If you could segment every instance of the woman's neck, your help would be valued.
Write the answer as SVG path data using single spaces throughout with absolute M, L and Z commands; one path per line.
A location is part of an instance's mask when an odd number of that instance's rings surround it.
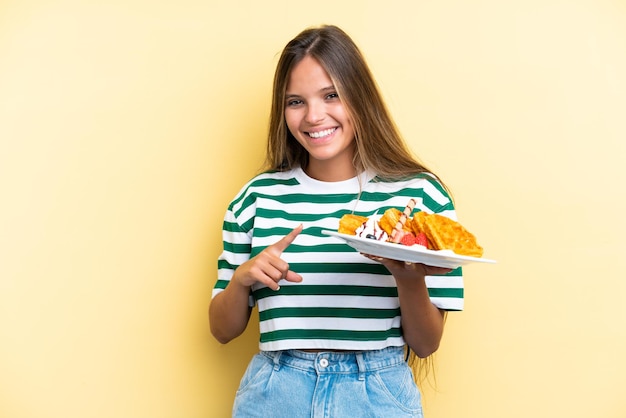
M 308 166 L 303 168 L 303 171 L 310 177 L 317 180 L 327 182 L 336 182 L 348 180 L 355 177 L 357 174 L 355 167 L 351 165 L 350 166 L 344 165 L 343 167 L 340 165 L 331 163 L 327 164 L 322 164 L 318 162 L 313 163 L 309 162 Z

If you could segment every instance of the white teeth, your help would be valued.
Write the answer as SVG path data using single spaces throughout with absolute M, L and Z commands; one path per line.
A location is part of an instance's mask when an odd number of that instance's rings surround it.
M 333 133 L 336 129 L 337 128 L 332 128 L 330 129 L 329 129 L 317 132 L 309 132 L 308 135 L 313 138 L 321 138 L 329 135 Z

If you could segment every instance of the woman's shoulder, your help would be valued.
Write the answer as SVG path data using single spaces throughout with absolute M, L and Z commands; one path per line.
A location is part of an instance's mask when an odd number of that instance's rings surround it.
M 276 185 L 293 183 L 297 183 L 297 174 L 296 170 L 281 171 L 269 170 L 257 174 L 247 181 L 242 188 L 242 190 L 252 187 L 268 187 Z
M 437 176 L 429 172 L 420 172 L 418 173 L 414 173 L 399 177 L 387 178 L 380 176 L 374 176 L 370 182 L 372 183 L 395 188 L 433 188 L 443 193 L 447 193 L 443 184 Z
M 287 171 L 266 171 L 256 174 L 245 183 L 239 190 L 236 195 L 235 200 L 239 200 L 248 196 L 260 193 L 272 193 L 272 190 L 276 190 L 283 186 L 292 186 L 298 184 L 297 174 L 295 170 L 291 170 Z
M 409 175 L 393 179 L 388 178 L 374 177 L 370 182 L 372 192 L 379 193 L 386 193 L 390 195 L 402 196 L 408 199 L 417 199 L 424 202 L 429 202 L 428 206 L 435 210 L 440 210 L 453 207 L 453 200 L 451 194 L 438 177 L 428 172 L 424 172 Z

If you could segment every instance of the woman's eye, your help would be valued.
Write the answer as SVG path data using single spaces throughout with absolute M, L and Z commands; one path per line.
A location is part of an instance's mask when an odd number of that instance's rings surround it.
M 335 99 L 339 97 L 337 93 L 331 93 L 326 96 L 327 99 Z
M 287 101 L 287 106 L 290 107 L 298 106 L 298 105 L 302 104 L 302 101 L 300 100 L 294 100 L 296 99 Z

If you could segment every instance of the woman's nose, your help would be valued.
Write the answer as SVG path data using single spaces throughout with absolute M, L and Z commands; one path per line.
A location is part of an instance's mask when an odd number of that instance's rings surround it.
M 325 115 L 325 109 L 323 105 L 324 104 L 312 102 L 308 104 L 306 115 L 305 114 L 305 119 L 307 123 L 314 124 L 318 123 L 324 119 Z

